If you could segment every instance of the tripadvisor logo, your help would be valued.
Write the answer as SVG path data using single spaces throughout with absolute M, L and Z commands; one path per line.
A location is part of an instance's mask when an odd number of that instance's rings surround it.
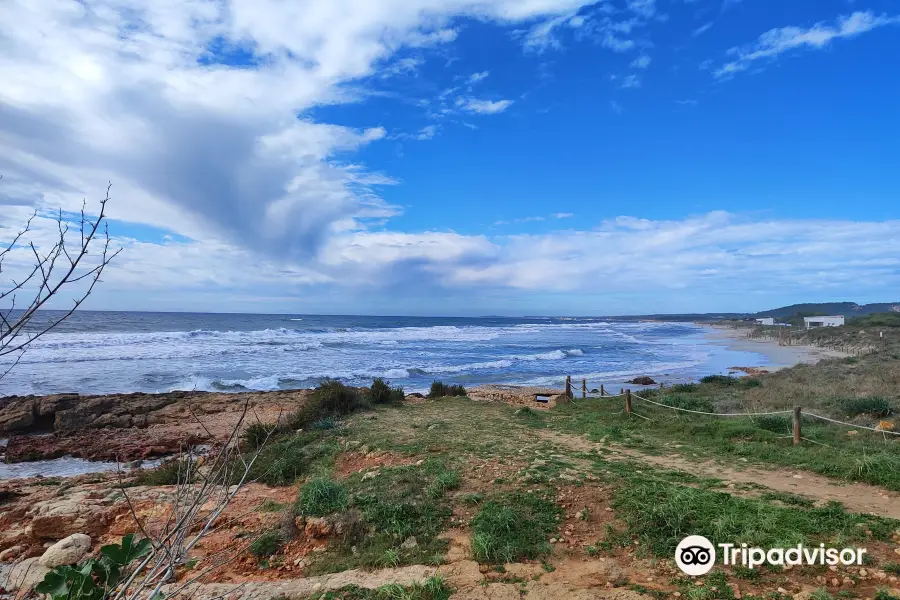
M 788 548 L 773 548 L 766 550 L 746 544 L 719 543 L 717 547 L 721 550 L 722 565 L 739 565 L 752 569 L 765 564 L 776 566 L 792 565 L 823 565 L 834 566 L 839 564 L 847 566 L 863 564 L 863 557 L 868 551 L 863 548 L 826 548 L 825 544 L 821 544 L 817 547 L 808 547 L 801 544 Z M 692 576 L 704 575 L 710 571 L 716 562 L 716 546 L 706 538 L 694 535 L 684 538 L 676 547 L 675 560 L 678 567 L 686 574 Z

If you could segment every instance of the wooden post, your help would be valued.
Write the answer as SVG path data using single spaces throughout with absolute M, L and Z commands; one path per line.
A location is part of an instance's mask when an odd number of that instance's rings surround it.
M 582 379 L 582 399 L 586 398 L 587 392 L 587 388 L 586 379 Z
M 626 403 L 625 406 L 626 413 L 629 417 L 632 411 L 632 407 L 631 402 L 632 402 L 631 393 L 631 389 L 626 389 L 625 394 L 625 399 Z
M 793 441 L 794 445 L 799 445 L 801 441 L 801 406 L 796 406 L 793 410 Z
M 571 376 L 566 375 L 565 388 L 565 393 L 567 398 L 569 399 L 573 398 L 571 384 Z
M 602 383 L 600 386 L 600 395 L 601 397 L 605 396 L 605 393 L 604 386 Z

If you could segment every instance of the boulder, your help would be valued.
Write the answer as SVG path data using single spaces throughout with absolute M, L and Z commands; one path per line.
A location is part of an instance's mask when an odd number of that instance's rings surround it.
M 6 404 L 0 412 L 0 433 L 8 433 L 27 430 L 33 426 L 36 420 L 36 398 L 32 397 L 27 397 L 19 398 L 15 397 L 8 400 Z
M 656 385 L 656 382 L 651 377 L 647 376 L 639 376 L 627 382 L 636 385 L 641 385 L 645 386 L 652 385 Z
M 91 538 L 83 533 L 72 534 L 49 547 L 39 559 L 40 564 L 51 569 L 58 566 L 77 564 L 90 550 L 91 542 Z
M 15 565 L 10 572 L 8 580 L 4 586 L 8 591 L 28 590 L 43 580 L 45 576 L 50 570 L 39 563 L 39 557 L 33 557 L 25 560 Z
M 97 498 L 86 491 L 69 492 L 65 497 L 56 497 L 36 503 L 26 514 L 26 518 L 31 518 L 31 537 L 36 540 L 59 540 L 73 534 L 86 532 L 99 534 L 104 532 L 106 527 L 114 517 L 117 510 L 112 500 L 105 498 Z

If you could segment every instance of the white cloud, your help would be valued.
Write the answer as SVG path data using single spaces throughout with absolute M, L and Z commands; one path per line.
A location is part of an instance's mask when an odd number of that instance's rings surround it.
M 631 68 L 646 69 L 650 64 L 652 59 L 647 55 L 641 55 L 630 63 Z
M 438 131 L 439 127 L 436 125 L 429 125 L 422 128 L 417 135 L 416 139 L 421 141 L 428 140 L 434 138 Z
M 714 72 L 715 76 L 721 78 L 731 76 L 738 72 L 748 69 L 753 62 L 762 59 L 772 59 L 785 52 L 796 49 L 820 49 L 827 46 L 836 39 L 853 37 L 883 26 L 900 24 L 900 16 L 876 15 L 869 11 L 863 12 L 858 11 L 848 16 L 840 17 L 833 27 L 820 22 L 807 29 L 792 26 L 772 29 L 763 34 L 754 42 L 745 46 L 730 49 L 728 54 L 737 57 Z
M 483 114 L 496 114 L 505 111 L 513 104 L 513 100 L 504 100 L 494 101 L 460 97 L 456 100 L 456 105 L 462 110 L 474 113 Z
M 693 38 L 703 34 L 714 26 L 714 22 L 707 22 L 694 30 L 692 33 Z
M 482 72 L 474 73 L 467 80 L 468 84 L 474 84 L 479 82 L 485 79 L 490 75 L 490 71 L 484 71 Z
M 352 159 L 356 150 L 385 136 L 378 126 L 356 129 L 296 118 L 318 106 L 361 101 L 367 97 L 370 78 L 414 71 L 423 60 L 403 53 L 452 42 L 458 34 L 456 20 L 467 17 L 506 26 L 568 15 L 590 2 L 583 0 L 429 0 L 414 3 L 367 0 L 312 0 L 298 4 L 275 0 L 50 0 L 43 2 L 5 0 L 0 6 L 0 170 L 5 175 L 2 192 L 9 202 L 72 209 L 111 180 L 117 196 L 109 211 L 112 218 L 166 228 L 196 240 L 218 240 L 286 259 L 311 255 L 334 233 L 400 212 L 379 198 L 378 187 L 394 183 L 390 176 L 370 172 Z M 471 104 L 474 110 L 499 112 L 509 106 L 504 102 Z
M 559 212 L 552 214 L 553 218 L 560 219 L 564 219 L 571 218 L 575 215 L 574 214 L 569 212 Z
M 635 74 L 631 74 L 624 77 L 622 81 L 621 87 L 624 89 L 637 88 L 641 86 L 641 82 L 639 76 Z

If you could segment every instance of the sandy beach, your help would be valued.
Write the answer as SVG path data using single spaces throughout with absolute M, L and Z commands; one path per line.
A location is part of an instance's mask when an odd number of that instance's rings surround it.
M 825 358 L 843 357 L 848 355 L 839 351 L 813 346 L 781 346 L 776 340 L 747 338 L 747 330 L 729 328 L 710 325 L 704 325 L 707 330 L 707 338 L 710 343 L 732 350 L 757 353 L 765 357 L 768 364 L 762 365 L 734 365 L 744 367 L 762 367 L 769 371 L 774 371 L 800 364 L 813 364 Z

